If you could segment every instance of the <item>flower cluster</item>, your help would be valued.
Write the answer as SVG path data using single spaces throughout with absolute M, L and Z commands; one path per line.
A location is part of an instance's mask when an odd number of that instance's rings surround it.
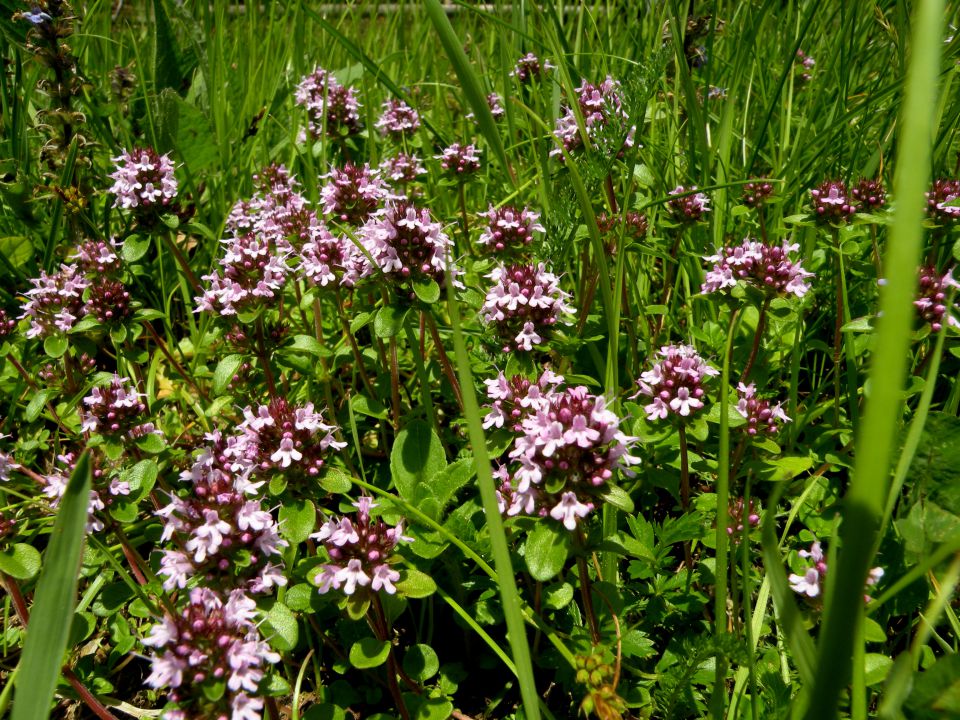
M 333 437 L 337 427 L 324 423 L 321 413 L 315 411 L 313 403 L 308 402 L 302 407 L 291 406 L 284 398 L 275 398 L 267 405 L 260 405 L 255 410 L 250 407 L 244 409 L 244 420 L 239 426 L 242 440 L 228 454 L 235 458 L 235 470 L 247 466 L 253 473 L 262 473 L 272 469 L 284 471 L 288 476 L 301 475 L 308 477 L 316 477 L 325 463 L 328 451 L 342 449 L 346 445 Z
M 272 164 L 253 176 L 255 191 L 250 199 L 236 202 L 227 217 L 226 228 L 228 235 L 235 237 L 252 234 L 271 240 L 279 250 L 288 251 L 299 245 L 310 237 L 312 230 L 319 222 L 315 214 L 308 206 L 307 200 L 299 193 L 299 184 L 283 165 Z
M 487 103 L 490 110 L 491 114 L 495 121 L 498 121 L 506 115 L 506 111 L 502 103 L 502 99 L 500 95 L 494 92 L 487 95 Z
M 103 531 L 105 525 L 99 513 L 112 505 L 116 498 L 130 495 L 130 484 L 116 476 L 108 477 L 101 466 L 101 456 L 95 453 L 90 455 L 92 486 L 88 503 L 86 529 L 91 533 Z M 66 452 L 57 456 L 58 467 L 52 472 L 42 478 L 43 482 L 42 491 L 50 502 L 51 507 L 56 508 L 66 491 L 67 485 L 79 459 L 79 452 Z
M 161 541 L 176 540 L 180 549 L 163 551 L 159 573 L 164 576 L 164 589 L 184 588 L 195 575 L 222 586 L 241 587 L 256 594 L 287 583 L 282 570 L 271 561 L 288 544 L 279 537 L 276 523 L 255 496 L 260 484 L 249 481 L 250 467 L 236 461 L 243 453 L 243 438 L 223 437 L 216 431 L 207 436 L 208 444 L 196 458 L 190 468 L 181 474 L 181 479 L 191 483 L 191 492 L 186 496 L 170 495 L 170 503 L 156 512 L 165 521 Z
M 617 470 L 632 476 L 630 467 L 641 461 L 628 453 L 636 439 L 625 435 L 619 428 L 620 418 L 607 408 L 603 397 L 590 394 L 585 386 L 562 388 L 563 378 L 552 374 L 542 376 L 536 385 L 527 384 L 525 397 L 520 398 L 523 382 L 515 378 L 508 380 L 501 374 L 493 383 L 487 383 L 489 397 L 501 405 L 492 412 L 514 426 L 517 435 L 509 455 L 512 465 L 499 468 L 497 473 L 501 482 L 498 494 L 501 511 L 511 516 L 521 514 L 549 516 L 571 531 L 592 511 Z M 520 411 L 516 417 L 505 417 L 505 410 L 512 416 L 519 405 Z
M 741 381 L 738 385 L 738 393 L 739 399 L 736 408 L 738 413 L 747 421 L 744 430 L 751 436 L 755 436 L 762 431 L 773 435 L 780 430 L 780 423 L 786 423 L 791 421 L 782 408 L 781 403 L 771 405 L 770 401 L 756 397 L 756 389 L 754 383 L 745 384 Z
M 370 218 L 360 230 L 359 239 L 375 264 L 375 268 L 366 261 L 362 274 L 366 277 L 374 274 L 377 270 L 401 282 L 423 279 L 433 279 L 442 284 L 448 264 L 448 254 L 452 251 L 453 243 L 443 231 L 440 223 L 434 221 L 427 209 L 417 207 L 405 201 L 388 204 L 384 211 Z
M 426 170 L 418 156 L 412 153 L 400 153 L 382 160 L 379 168 L 380 174 L 387 179 L 394 189 L 402 190 L 404 195 L 409 196 L 408 186 L 421 176 L 426 174 Z
M 673 415 L 686 418 L 704 406 L 703 399 L 704 394 L 703 383 L 706 378 L 719 375 L 719 371 L 709 365 L 700 357 L 692 346 L 684 345 L 663 346 L 658 353 L 661 358 L 652 369 L 641 374 L 638 384 L 640 389 L 637 395 L 646 395 L 654 400 L 643 408 L 648 413 L 648 420 L 661 420 Z
M 15 331 L 17 323 L 16 319 L 10 317 L 6 310 L 0 307 L 0 340 L 10 335 Z
M 152 422 L 147 422 L 143 419 L 147 409 L 141 399 L 145 395 L 136 391 L 131 380 L 115 374 L 108 386 L 96 386 L 83 401 L 85 408 L 80 411 L 83 431 L 97 433 L 109 438 L 129 440 L 160 432 Z
M 395 99 L 389 99 L 383 102 L 382 113 L 375 126 L 382 134 L 398 142 L 406 137 L 412 136 L 419 128 L 421 124 L 419 112 L 401 100 Z
M 886 192 L 882 181 L 861 178 L 851 190 L 851 194 L 858 204 L 859 209 L 866 212 L 871 212 L 883 207 L 886 201 Z
M 601 140 L 604 132 L 619 129 L 619 124 L 625 125 L 628 119 L 623 107 L 619 82 L 608 76 L 601 84 L 595 85 L 584 80 L 577 90 L 577 100 L 584 119 L 584 123 L 588 138 L 595 143 Z M 568 106 L 561 117 L 557 119 L 554 134 L 569 154 L 582 146 L 583 141 L 574 110 Z M 615 149 L 619 152 L 624 148 L 632 147 L 636 128 L 631 126 L 622 140 L 622 146 Z M 551 156 L 562 156 L 561 148 L 555 147 L 550 152 Z
M 639 240 L 646 236 L 649 230 L 649 223 L 646 215 L 636 211 L 629 211 L 622 215 L 618 214 L 611 216 L 604 212 L 598 214 L 597 219 L 598 229 L 605 234 L 612 233 L 622 225 L 624 236 L 629 239 Z
M 318 67 L 311 74 L 304 77 L 297 86 L 295 94 L 296 103 L 305 108 L 307 115 L 307 127 L 311 138 L 315 140 L 325 135 L 335 138 L 357 134 L 361 128 L 359 105 L 355 89 L 342 85 L 331 72 Z
M 526 84 L 535 79 L 540 80 L 548 70 L 554 69 L 554 66 L 547 60 L 541 61 L 537 56 L 532 53 L 528 53 L 517 60 L 514 68 L 510 74 L 517 79 L 519 83 Z
M 145 682 L 154 689 L 169 688 L 167 698 L 173 705 L 163 713 L 164 720 L 205 720 L 210 718 L 238 720 L 260 720 L 264 701 L 255 696 L 268 664 L 279 662 L 280 656 L 263 641 L 257 628 L 255 602 L 238 590 L 231 592 L 226 600 L 208 588 L 197 587 L 191 590 L 186 606 L 175 616 L 164 616 L 141 642 L 155 651 L 151 656 L 151 673 Z
M 27 338 L 47 337 L 69 332 L 83 313 L 84 304 L 83 293 L 89 283 L 77 266 L 64 264 L 59 271 L 51 275 L 41 271 L 41 277 L 30 279 L 34 287 L 26 291 L 27 301 L 23 306 L 23 312 L 20 318 L 30 318 L 30 326 L 26 333 Z
M 351 287 L 355 284 L 365 260 L 358 248 L 349 239 L 342 236 L 335 236 L 322 224 L 315 229 L 311 239 L 304 244 L 299 254 L 299 269 L 308 281 L 317 286 L 323 287 L 340 285 Z
M 115 182 L 108 192 L 116 195 L 115 206 L 126 209 L 153 210 L 169 206 L 176 198 L 178 185 L 174 175 L 174 165 L 167 155 L 160 156 L 152 148 L 137 148 L 132 151 L 125 151 L 119 156 L 112 159 L 118 164 L 115 172 L 108 176 Z
M 441 168 L 452 177 L 460 179 L 477 172 L 481 168 L 479 150 L 472 144 L 464 145 L 454 143 L 442 151 L 441 155 L 433 157 L 440 160 Z
M 710 198 L 701 192 L 697 192 L 697 186 L 686 187 L 679 185 L 668 193 L 671 197 L 666 204 L 669 212 L 674 220 L 685 223 L 694 223 L 700 221 L 710 210 L 709 204 Z
M 726 528 L 727 535 L 735 537 L 738 540 L 743 533 L 745 529 L 750 529 L 758 526 L 760 517 L 756 509 L 756 504 L 754 498 L 750 498 L 749 503 L 744 503 L 743 497 L 738 497 L 728 505 L 728 522 Z
M 796 61 L 799 66 L 799 70 L 796 79 L 798 86 L 804 86 L 812 80 L 812 71 L 816 64 L 815 59 L 805 53 L 802 49 L 798 49 L 796 55 Z
M 225 316 L 232 315 L 264 301 L 278 297 L 290 274 L 290 268 L 286 262 L 287 252 L 279 252 L 274 238 L 249 232 L 242 235 L 221 240 L 226 250 L 219 263 L 223 270 L 205 275 L 202 279 L 208 282 L 209 286 L 202 295 L 194 298 L 197 305 L 196 312 L 204 311 L 218 313 Z
M 112 238 L 110 241 L 94 240 L 85 240 L 78 244 L 72 259 L 79 267 L 84 274 L 115 274 L 121 270 L 122 264 L 119 254 L 122 245 Z
M 799 594 L 804 595 L 808 598 L 812 599 L 822 596 L 824 580 L 828 569 L 821 543 L 818 541 L 811 544 L 809 551 L 801 549 L 797 554 L 809 563 L 803 575 L 791 574 L 789 580 L 792 589 Z M 866 583 L 867 587 L 873 587 L 882 579 L 884 572 L 883 567 L 874 567 L 869 572 Z M 865 602 L 869 602 L 870 596 L 864 595 Z
M 488 414 L 483 418 L 483 429 L 498 428 L 505 428 L 515 433 L 522 433 L 523 421 L 530 415 L 535 413 L 545 395 L 556 389 L 564 380 L 562 376 L 557 375 L 548 369 L 543 372 L 535 383 L 520 375 L 515 375 L 508 379 L 502 372 L 495 378 L 485 380 L 487 396 L 491 401 Z
M 939 332 L 942 328 L 945 314 L 949 325 L 960 327 L 956 318 L 951 315 L 947 315 L 947 296 L 952 288 L 956 289 L 960 288 L 960 283 L 952 276 L 952 270 L 941 276 L 933 266 L 920 267 L 919 276 L 919 294 L 914 304 L 922 321 L 929 324 L 932 332 Z
M 493 283 L 487 292 L 480 315 L 486 324 L 493 326 L 505 352 L 513 350 L 529 351 L 545 342 L 542 334 L 548 334 L 557 322 L 574 313 L 574 308 L 567 303 L 569 295 L 560 289 L 558 276 L 547 271 L 544 263 L 524 264 L 499 265 L 487 276 Z
M 734 286 L 740 281 L 744 281 L 771 295 L 794 295 L 802 298 L 811 287 L 807 280 L 814 275 L 803 269 L 802 264 L 790 260 L 789 255 L 799 249 L 799 245 L 785 242 L 780 246 L 772 246 L 747 238 L 738 246 L 724 247 L 717 253 L 704 259 L 715 264 L 707 273 L 701 288 L 701 293 L 713 293 Z
M 339 222 L 355 225 L 360 225 L 370 217 L 391 194 L 377 172 L 371 169 L 368 165 L 358 166 L 348 163 L 342 168 L 333 168 L 329 174 L 324 176 L 328 181 L 320 191 L 324 214 Z
M 857 207 L 846 184 L 840 180 L 826 180 L 810 192 L 813 210 L 815 219 L 824 222 L 848 222 L 857 211 Z
M 926 194 L 928 215 L 937 222 L 943 224 L 950 224 L 960 220 L 960 180 L 939 178 L 935 181 L 930 190 Z
M 371 518 L 369 511 L 377 506 L 370 497 L 363 496 L 354 505 L 357 509 L 354 521 L 347 517 L 329 519 L 311 538 L 324 543 L 330 562 L 320 567 L 313 580 L 321 594 L 326 593 L 331 589 L 342 590 L 345 595 L 352 595 L 367 588 L 374 592 L 382 590 L 389 594 L 396 594 L 396 583 L 400 578 L 400 573 L 391 566 L 391 556 L 400 542 L 413 540 L 403 535 L 402 520 L 392 527 L 388 526 L 381 517 Z
M 772 195 L 774 191 L 774 187 L 770 182 L 764 181 L 746 183 L 743 187 L 742 202 L 747 206 L 753 208 L 758 208 L 763 206 Z
M 487 220 L 487 224 L 476 242 L 485 250 L 499 256 L 521 252 L 532 243 L 536 232 L 546 232 L 539 221 L 540 215 L 527 208 L 521 210 L 508 206 L 495 208 L 491 205 L 487 212 L 478 213 L 479 216 Z

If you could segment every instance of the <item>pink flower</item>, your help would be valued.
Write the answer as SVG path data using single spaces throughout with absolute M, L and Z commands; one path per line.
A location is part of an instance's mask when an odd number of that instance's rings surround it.
M 118 163 L 116 170 L 109 176 L 115 182 L 108 191 L 116 196 L 114 206 L 126 209 L 141 209 L 146 210 L 169 205 L 175 200 L 177 192 L 177 182 L 174 176 L 174 167 L 168 155 L 159 156 L 152 148 L 138 148 L 131 151 L 124 150 L 120 156 L 113 158 L 113 162 Z
M 560 502 L 550 510 L 550 516 L 557 521 L 561 521 L 567 530 L 572 531 L 576 529 L 578 520 L 587 516 L 593 508 L 592 503 L 581 503 L 574 492 L 564 492 Z

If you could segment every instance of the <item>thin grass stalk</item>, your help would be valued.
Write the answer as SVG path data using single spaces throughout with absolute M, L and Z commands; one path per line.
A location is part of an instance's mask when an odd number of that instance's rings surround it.
M 863 611 L 863 590 L 884 516 L 884 506 L 890 485 L 891 451 L 900 417 L 913 310 L 912 303 L 923 236 L 924 193 L 929 178 L 932 136 L 931 108 L 935 107 L 936 85 L 940 59 L 940 42 L 944 19 L 943 0 L 927 0 L 917 5 L 905 93 L 903 120 L 897 155 L 900 161 L 894 183 L 894 195 L 898 200 L 884 265 L 889 271 L 888 283 L 882 288 L 875 354 L 870 374 L 872 394 L 860 429 L 851 484 L 844 501 L 841 539 L 843 548 L 833 573 L 837 581 L 827 591 L 815 682 L 805 717 L 809 720 L 837 718 L 840 692 L 848 681 L 857 618 Z
M 739 312 L 735 309 L 731 315 L 722 364 L 720 388 L 720 422 L 718 459 L 716 529 L 716 554 L 714 606 L 714 633 L 718 637 L 727 632 L 727 603 L 728 593 L 727 580 L 730 569 L 728 561 L 728 543 L 727 526 L 729 518 L 730 457 L 729 398 L 730 366 L 734 339 L 739 319 Z M 724 716 L 726 687 L 727 663 L 718 657 L 716 663 L 715 681 L 711 703 L 711 715 L 719 720 Z M 681 434 L 681 441 L 685 447 L 685 436 Z M 758 321 L 758 332 L 762 328 Z
M 529 720 L 540 720 L 539 697 L 534 677 L 530 652 L 506 536 L 497 501 L 491 466 L 475 391 L 475 386 L 460 321 L 460 309 L 454 291 L 451 274 L 447 273 L 446 282 L 449 315 L 451 320 L 456 357 L 456 363 L 463 395 L 464 413 L 467 423 L 470 441 L 476 461 L 477 478 L 496 570 L 496 576 L 514 662 L 516 666 L 524 710 Z M 439 11 L 439 4 L 434 0 L 433 3 Z

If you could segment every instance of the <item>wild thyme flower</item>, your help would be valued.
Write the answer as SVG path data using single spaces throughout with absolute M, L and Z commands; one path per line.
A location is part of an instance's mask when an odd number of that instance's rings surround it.
M 312 284 L 321 287 L 342 285 L 351 288 L 358 278 L 365 259 L 360 251 L 349 239 L 342 236 L 334 236 L 322 223 L 316 227 L 310 240 L 304 244 L 299 254 L 299 270 Z
M 120 480 L 118 476 L 108 478 L 101 466 L 102 458 L 98 453 L 92 453 L 90 459 L 92 485 L 88 503 L 86 528 L 87 532 L 101 532 L 105 526 L 100 513 L 112 505 L 118 497 L 130 495 L 130 488 L 128 483 Z M 49 474 L 43 477 L 42 491 L 50 503 L 51 508 L 57 508 L 65 492 L 71 476 L 79 459 L 79 452 L 66 452 L 56 456 L 58 466 Z
M 760 516 L 756 509 L 756 503 L 754 498 L 750 498 L 749 503 L 745 504 L 743 497 L 738 497 L 729 504 L 728 511 L 728 522 L 726 527 L 726 531 L 729 536 L 734 536 L 736 540 L 744 533 L 745 528 L 749 533 L 749 530 L 758 526 L 760 521 Z
M 799 550 L 798 555 L 809 563 L 803 575 L 791 574 L 789 580 L 792 589 L 797 593 L 803 595 L 812 600 L 822 596 L 824 588 L 824 582 L 828 569 L 821 543 L 817 541 L 812 544 L 809 550 Z M 884 572 L 883 567 L 876 567 L 869 570 L 866 586 L 870 587 L 874 586 L 882 579 Z M 865 602 L 869 602 L 870 596 L 864 595 Z
M 355 225 L 361 224 L 377 211 L 381 204 L 390 197 L 389 191 L 377 172 L 373 170 L 366 164 L 361 167 L 348 163 L 342 168 L 333 168 L 329 174 L 322 176 L 329 181 L 320 189 L 324 214 L 339 222 Z
M 239 427 L 243 438 L 242 455 L 235 453 L 241 463 L 249 463 L 253 472 L 258 473 L 274 470 L 310 477 L 316 477 L 325 463 L 329 451 L 342 449 L 346 445 L 333 437 L 337 426 L 325 424 L 322 414 L 316 411 L 312 402 L 299 407 L 292 405 L 282 398 L 275 398 L 267 405 L 260 405 L 255 409 L 248 407 L 244 409 L 244 420 Z
M 235 315 L 240 311 L 279 297 L 292 270 L 286 261 L 288 253 L 278 251 L 275 241 L 267 236 L 259 236 L 251 232 L 241 236 L 220 240 L 227 250 L 219 261 L 221 273 L 213 272 L 201 278 L 210 284 L 202 295 L 194 298 L 197 305 L 195 312 L 211 312 L 226 316 Z
M 800 68 L 796 75 L 796 82 L 801 87 L 809 83 L 813 79 L 812 71 L 816 64 L 815 59 L 805 53 L 802 49 L 798 49 L 796 55 L 796 61 Z
M 487 103 L 490 110 L 491 114 L 495 121 L 502 119 L 506 114 L 505 107 L 504 109 L 500 95 L 494 92 L 487 95 Z
M 125 284 L 120 281 L 97 275 L 89 285 L 87 291 L 87 297 L 84 307 L 84 313 L 97 319 L 101 324 L 120 323 L 132 313 L 131 296 Z
M 640 389 L 637 395 L 643 394 L 652 398 L 652 402 L 644 407 L 648 415 L 648 420 L 662 420 L 671 415 L 687 418 L 704 407 L 703 398 L 705 393 L 703 385 L 707 378 L 719 375 L 719 371 L 710 366 L 700 357 L 692 346 L 684 345 L 663 346 L 658 353 L 661 359 L 652 369 L 641 374 L 638 384 Z
M 885 205 L 886 199 L 886 194 L 884 186 L 881 180 L 873 180 L 862 178 L 853 187 L 851 191 L 852 196 L 859 204 L 859 208 L 866 212 L 870 212 L 880 209 Z
M 461 179 L 480 171 L 480 152 L 473 144 L 463 145 L 455 143 L 443 150 L 442 154 L 433 158 L 441 160 L 441 168 L 449 175 L 457 179 Z
M 844 223 L 850 220 L 858 210 L 846 184 L 839 180 L 826 180 L 816 188 L 810 191 L 813 211 L 815 219 L 828 223 L 837 222 Z
M 555 68 L 548 60 L 541 61 L 537 56 L 532 53 L 528 53 L 517 60 L 514 68 L 510 74 L 514 77 L 522 84 L 526 84 L 530 82 L 534 79 L 540 80 L 546 73 L 546 72 Z
M 115 182 L 108 192 L 116 195 L 114 206 L 126 209 L 154 209 L 169 206 L 176 198 L 178 186 L 174 173 L 174 165 L 167 155 L 160 156 L 153 148 L 136 148 L 131 151 L 124 150 L 120 156 L 112 159 L 118 165 L 115 171 L 108 176 Z
M 403 200 L 393 203 L 389 203 L 384 211 L 370 218 L 358 233 L 360 241 L 375 263 L 375 267 L 365 264 L 363 276 L 372 276 L 379 270 L 391 280 L 402 282 L 432 278 L 442 285 L 448 264 L 448 255 L 453 249 L 453 243 L 443 231 L 440 224 L 432 219 L 429 209 L 417 207 Z
M 624 235 L 627 239 L 640 240 L 648 234 L 649 224 L 647 217 L 643 214 L 635 211 L 629 211 L 624 215 L 616 214 L 611 216 L 604 212 L 598 213 L 597 220 L 598 228 L 602 234 L 615 233 L 622 224 Z M 613 243 L 614 250 L 616 241 L 614 238 Z
M 413 135 L 419 128 L 421 124 L 419 112 L 401 100 L 395 99 L 386 99 L 382 107 L 382 113 L 375 126 L 383 135 L 397 141 Z
M 122 243 L 118 243 L 114 238 L 109 241 L 89 240 L 81 242 L 76 248 L 73 260 L 84 274 L 111 275 L 118 273 L 122 267 L 122 262 L 118 254 L 122 247 Z
M 608 75 L 602 83 L 595 85 L 584 80 L 577 90 L 577 101 L 584 119 L 584 123 L 588 138 L 595 143 L 601 141 L 603 133 L 611 128 L 616 129 L 618 123 L 625 125 L 628 121 L 620 93 L 620 83 Z M 582 147 L 583 140 L 573 109 L 568 106 L 557 120 L 553 134 L 561 143 L 568 154 Z M 633 146 L 636 127 L 631 125 L 623 141 L 623 146 L 615 149 L 619 151 Z M 550 156 L 562 157 L 563 153 L 557 146 L 550 150 Z
M 620 419 L 607 407 L 603 397 L 590 394 L 584 386 L 560 389 L 559 385 L 551 388 L 538 399 L 535 411 L 524 415 L 520 425 L 520 431 L 508 456 L 513 461 L 512 472 L 498 474 L 506 483 L 501 489 L 501 510 L 508 515 L 527 514 L 547 514 L 572 532 L 594 508 L 617 470 L 632 476 L 631 466 L 641 461 L 628 453 L 636 439 L 625 435 L 619 428 Z
M 295 102 L 306 109 L 307 115 L 307 127 L 310 137 L 315 140 L 325 135 L 335 138 L 357 134 L 361 128 L 358 102 L 356 92 L 353 88 L 342 86 L 331 72 L 318 67 L 311 74 L 304 77 L 298 85 L 295 92 Z
M 0 340 L 14 333 L 17 325 L 17 321 L 9 315 L 5 309 L 0 308 Z
M 559 288 L 559 277 L 547 271 L 543 262 L 536 265 L 524 264 L 499 265 L 487 276 L 493 283 L 487 292 L 480 315 L 486 324 L 493 326 L 504 352 L 517 351 L 529 351 L 545 342 L 544 335 L 549 335 L 554 325 L 576 311 L 566 301 L 570 296 Z
M 521 253 L 532 243 L 535 233 L 542 233 L 546 231 L 539 221 L 540 215 L 527 208 L 520 210 L 510 206 L 495 208 L 492 204 L 487 212 L 478 213 L 479 216 L 487 220 L 487 224 L 476 242 L 488 252 L 499 257 Z
M 154 689 L 168 688 L 167 697 L 174 706 L 164 711 L 163 718 L 182 720 L 260 720 L 264 701 L 256 695 L 268 664 L 280 662 L 280 657 L 261 637 L 257 628 L 255 602 L 237 589 L 224 599 L 208 587 L 191 589 L 187 605 L 174 616 L 166 616 L 150 628 L 150 634 L 142 640 L 143 645 L 153 649 L 150 674 L 144 683 Z
M 363 496 L 354 505 L 358 510 L 353 520 L 345 516 L 338 519 L 330 518 L 311 538 L 323 543 L 330 561 L 320 567 L 312 580 L 321 594 L 340 589 L 345 595 L 382 591 L 388 594 L 396 594 L 395 584 L 400 578 L 400 573 L 391 566 L 394 550 L 401 541 L 413 540 L 403 535 L 403 520 L 392 527 L 388 526 L 381 517 L 372 518 L 369 511 L 377 506 L 370 497 Z
M 137 392 L 131 380 L 115 374 L 108 386 L 95 386 L 89 395 L 83 399 L 83 407 L 80 412 L 82 422 L 81 431 L 100 434 L 108 438 L 120 440 L 133 440 L 149 434 L 162 434 L 152 422 L 146 421 L 147 408 L 141 399 L 146 395 Z
M 672 198 L 666 202 L 668 210 L 675 221 L 686 223 L 693 223 L 702 220 L 711 209 L 709 206 L 710 198 L 701 192 L 697 192 L 697 186 L 686 187 L 679 185 L 668 193 Z
M 404 195 L 409 195 L 408 186 L 427 173 L 420 158 L 414 153 L 401 153 L 385 158 L 379 166 L 379 172 L 391 185 L 394 189 L 402 191 Z
M 742 201 L 745 205 L 752 208 L 757 208 L 765 205 L 768 199 L 773 195 L 774 189 L 773 185 L 766 181 L 760 181 L 747 183 L 743 187 Z
M 757 398 L 755 384 L 751 383 L 748 385 L 741 382 L 738 385 L 738 394 L 739 398 L 736 410 L 747 422 L 743 429 L 751 436 L 755 436 L 761 431 L 771 435 L 779 431 L 780 427 L 779 423 L 785 423 L 791 421 L 782 408 L 781 402 L 771 406 L 770 400 Z
M 927 215 L 940 224 L 950 224 L 960 220 L 960 180 L 940 178 L 935 181 L 930 190 L 926 193 L 927 203 Z
M 287 543 L 279 537 L 277 523 L 256 497 L 260 484 L 249 481 L 250 467 L 243 463 L 237 463 L 237 454 L 244 451 L 243 442 L 214 432 L 207 436 L 208 444 L 195 459 L 191 467 L 181 474 L 181 479 L 191 483 L 191 492 L 182 497 L 171 493 L 169 504 L 156 512 L 165 521 L 161 542 L 176 540 L 180 549 L 165 549 L 161 558 L 159 574 L 165 577 L 163 584 L 165 589 L 184 588 L 194 576 L 204 577 L 206 583 L 229 588 L 241 587 L 252 593 L 261 593 L 287 582 L 280 567 L 273 563 Z
M 724 247 L 717 253 L 704 259 L 715 264 L 707 273 L 701 288 L 701 293 L 713 293 L 735 285 L 741 280 L 757 288 L 769 295 L 794 295 L 802 298 L 811 287 L 807 280 L 814 274 L 804 270 L 800 263 L 789 260 L 789 254 L 799 250 L 799 245 L 785 242 L 780 246 L 772 246 L 747 238 L 738 246 Z
M 89 283 L 79 271 L 77 266 L 64 264 L 59 271 L 51 275 L 41 272 L 41 277 L 30 280 L 34 287 L 24 293 L 29 299 L 23 306 L 23 312 L 20 318 L 30 318 L 30 327 L 25 334 L 29 338 L 52 336 L 69 332 L 83 313 L 83 293 Z
M 520 375 L 515 375 L 508 379 L 501 371 L 496 378 L 484 380 L 487 390 L 487 397 L 491 400 L 489 413 L 483 419 L 483 429 L 498 428 L 505 428 L 515 433 L 521 433 L 523 421 L 530 415 L 548 407 L 545 398 L 563 382 L 563 378 L 548 369 L 543 372 L 536 382 L 531 381 Z
M 960 322 L 951 314 L 947 314 L 948 309 L 946 303 L 950 288 L 959 289 L 960 285 L 952 274 L 952 270 L 942 275 L 938 273 L 936 269 L 930 266 L 924 266 L 919 269 L 919 287 L 918 296 L 914 304 L 922 321 L 929 324 L 932 332 L 939 332 L 942 328 L 944 317 L 946 315 L 948 324 L 954 327 L 960 327 Z

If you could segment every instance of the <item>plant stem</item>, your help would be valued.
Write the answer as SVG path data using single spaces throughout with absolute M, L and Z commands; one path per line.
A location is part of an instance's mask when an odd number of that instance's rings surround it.
M 430 333 L 437 351 L 442 370 L 450 383 L 459 406 L 463 411 L 464 403 L 462 389 L 447 355 L 440 337 L 438 328 L 435 320 L 431 313 L 424 313 Z
M 179 374 L 202 399 L 207 400 L 207 395 L 195 382 L 192 377 L 172 355 L 164 342 L 160 337 L 149 321 L 143 321 L 142 324 L 147 330 L 162 353 L 168 361 Z
M 764 301 L 760 309 L 755 333 L 749 356 L 742 375 L 741 381 L 745 383 L 748 381 L 750 373 L 757 357 L 759 349 L 765 328 L 767 311 L 771 302 L 771 297 L 767 296 Z
M 579 579 L 580 590 L 584 609 L 584 613 L 587 617 L 592 639 L 594 645 L 598 645 L 601 639 L 596 615 L 591 596 L 591 585 L 587 563 L 585 557 L 580 553 L 577 557 L 577 564 Z M 581 528 L 577 530 L 576 543 L 581 551 L 585 548 L 585 539 Z
M 679 426 L 679 440 L 681 471 L 680 485 L 682 509 L 685 515 L 689 510 L 690 498 L 689 464 L 686 431 L 685 425 L 682 422 Z M 692 569 L 691 542 L 688 540 L 684 542 L 684 551 L 685 565 L 689 573 Z
M 410 720 L 409 712 L 406 707 L 397 680 L 398 667 L 396 661 L 393 645 L 390 641 L 390 634 L 389 625 L 379 597 L 375 592 L 373 595 L 371 605 L 374 612 L 373 625 L 379 640 L 389 643 L 389 649 L 387 657 L 387 681 L 390 692 L 393 697 L 395 705 L 403 720 Z

